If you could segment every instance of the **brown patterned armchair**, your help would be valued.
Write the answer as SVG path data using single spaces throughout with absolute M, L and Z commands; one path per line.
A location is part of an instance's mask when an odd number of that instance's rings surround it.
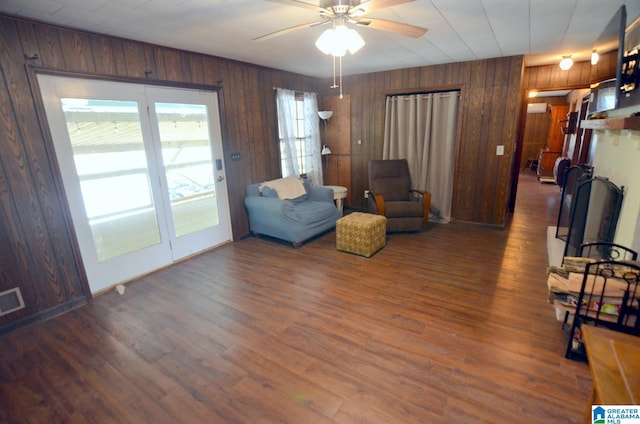
M 374 160 L 369 162 L 369 191 L 368 208 L 370 213 L 382 215 L 387 218 L 387 232 L 401 232 L 418 231 L 425 228 L 428 220 L 431 197 L 430 193 L 411 189 L 411 179 L 406 158 L 396 160 Z

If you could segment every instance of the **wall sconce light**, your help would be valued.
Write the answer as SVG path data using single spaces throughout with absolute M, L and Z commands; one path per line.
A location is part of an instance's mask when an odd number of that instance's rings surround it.
M 591 65 L 595 65 L 598 63 L 599 59 L 599 55 L 595 49 L 592 51 L 591 58 Z
M 560 61 L 559 66 L 561 70 L 565 71 L 571 68 L 573 64 L 573 59 L 572 61 L 571 55 L 567 55 L 569 56 L 563 56 L 563 59 Z
M 318 111 L 318 114 L 320 118 L 323 122 L 324 123 L 325 143 L 322 148 L 321 155 L 326 155 L 331 154 L 331 150 L 328 147 L 326 143 L 327 139 L 327 123 L 329 119 L 333 116 L 333 111 Z
M 333 115 L 333 111 L 318 111 L 318 114 L 321 120 L 322 119 L 326 123 L 332 116 Z

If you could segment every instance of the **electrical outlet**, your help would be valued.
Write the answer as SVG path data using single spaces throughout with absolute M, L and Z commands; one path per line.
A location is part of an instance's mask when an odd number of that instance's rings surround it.
M 504 155 L 504 145 L 498 145 L 496 149 L 496 155 Z
M 370 194 L 369 190 L 364 190 L 364 198 L 369 198 L 369 192 Z

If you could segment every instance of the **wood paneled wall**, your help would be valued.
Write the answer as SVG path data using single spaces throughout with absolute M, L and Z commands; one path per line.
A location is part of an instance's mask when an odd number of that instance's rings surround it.
M 346 95 L 341 99 L 337 96 L 324 96 L 324 109 L 333 111 L 335 113 L 327 125 L 326 137 L 326 141 L 333 154 L 324 157 L 326 173 L 324 176 L 325 185 L 336 185 L 346 187 L 349 193 L 351 193 L 351 140 L 350 96 Z M 345 206 L 350 206 L 349 197 L 345 201 Z
M 549 90 L 582 88 L 589 87 L 589 82 L 591 67 L 590 62 L 575 62 L 573 66 L 567 71 L 562 71 L 557 64 L 531 67 L 526 67 L 522 83 L 524 89 Z
M 530 160 L 537 160 L 540 149 L 544 148 L 546 144 L 550 123 L 550 108 L 549 105 L 544 113 L 527 113 L 523 139 L 521 160 L 519 165 L 521 169 Z M 529 99 L 528 103 L 542 103 L 549 104 L 546 97 L 538 99 Z
M 559 105 L 568 104 L 567 96 L 554 96 L 552 97 L 545 97 L 528 99 L 528 104 L 537 103 L 543 103 L 547 104 L 547 111 L 544 113 L 527 113 L 523 140 L 522 157 L 520 161 L 521 169 L 529 159 L 537 159 L 540 149 L 548 147 L 552 150 L 562 150 L 563 140 L 563 135 L 559 132 L 555 135 L 555 141 L 560 144 L 549 143 L 550 129 L 553 120 L 551 111 Z M 566 119 L 566 116 L 561 116 L 562 120 Z M 559 136 L 560 141 L 556 140 Z
M 0 292 L 20 286 L 27 308 L 0 318 L 0 332 L 57 313 L 85 302 L 90 295 L 74 236 L 52 149 L 38 115 L 40 102 L 36 87 L 29 84 L 34 67 L 101 77 L 164 83 L 220 86 L 224 151 L 234 239 L 246 235 L 249 231 L 243 202 L 246 184 L 279 177 L 280 171 L 273 86 L 303 91 L 321 91 L 321 85 L 318 79 L 244 63 L 14 18 L 0 15 L 0 235 L 2 242 L 0 262 Z M 241 161 L 231 161 L 230 155 L 235 152 L 241 153 Z
M 462 90 L 459 141 L 453 201 L 453 217 L 457 220 L 501 226 L 505 224 L 510 185 L 510 175 L 517 135 L 523 66 L 523 56 L 510 57 L 405 69 L 345 77 L 343 90 L 351 98 L 351 180 L 350 203 L 354 208 L 366 208 L 362 193 L 368 184 L 367 168 L 369 160 L 382 158 L 385 98 L 387 94 L 431 91 L 458 88 Z M 496 156 L 497 145 L 505 145 L 505 156 Z

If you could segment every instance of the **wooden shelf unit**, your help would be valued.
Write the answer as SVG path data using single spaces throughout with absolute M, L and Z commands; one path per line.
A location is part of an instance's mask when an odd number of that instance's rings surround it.
M 635 130 L 640 131 L 640 116 L 632 116 L 630 117 L 625 117 L 601 119 L 583 120 L 581 126 L 583 128 L 588 128 L 596 130 Z

